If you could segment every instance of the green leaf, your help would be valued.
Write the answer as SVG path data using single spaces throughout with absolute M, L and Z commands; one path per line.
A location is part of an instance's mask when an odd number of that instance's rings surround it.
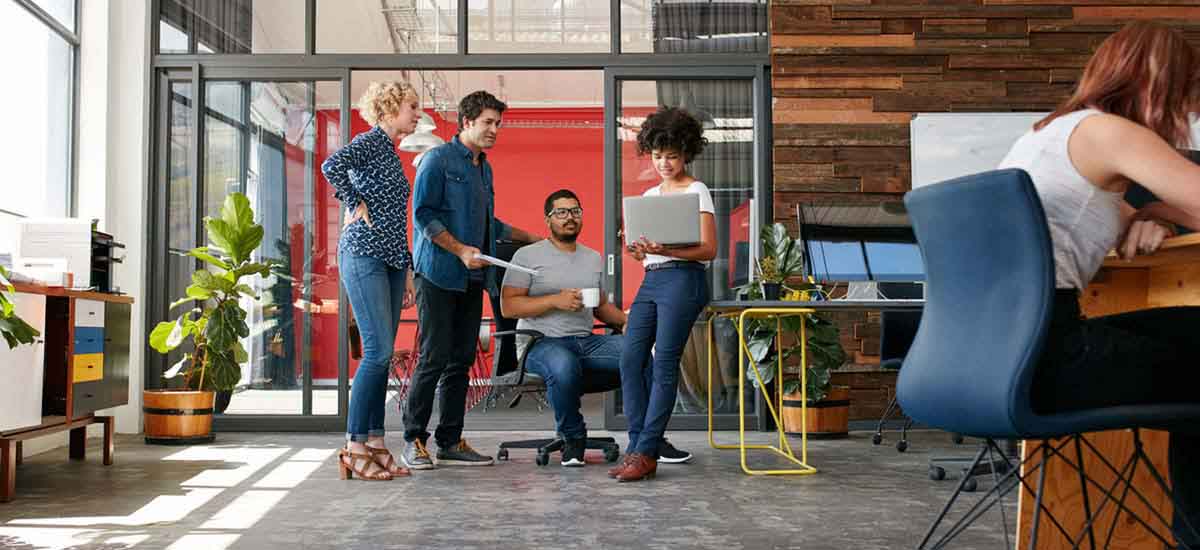
M 234 302 L 225 302 L 212 311 L 205 333 L 210 348 L 214 350 L 227 350 L 236 342 L 239 337 L 245 337 L 249 335 L 249 329 L 245 322 L 245 312 Z
M 186 253 L 189 256 L 202 260 L 209 264 L 224 270 L 229 270 L 230 266 L 227 262 L 213 255 L 209 252 L 207 247 L 199 247 L 191 250 Z
M 176 377 L 187 363 L 191 360 L 191 354 L 184 354 L 183 358 L 176 363 L 169 369 L 163 373 L 163 378 L 168 379 Z
M 238 235 L 236 230 L 222 219 L 214 219 L 210 217 L 206 217 L 205 222 L 209 239 L 214 245 L 222 250 L 232 258 L 234 264 L 241 263 L 244 259 L 240 251 L 237 247 L 238 239 Z
M 243 284 L 235 286 L 235 290 L 243 296 L 257 300 L 259 297 L 257 293 L 250 286 Z
M 241 369 L 233 354 L 228 351 L 210 350 L 206 356 L 205 377 L 203 389 L 216 391 L 231 390 L 235 388 L 241 377 Z
M 252 252 L 260 245 L 264 235 L 264 230 L 262 226 L 258 225 L 254 225 L 240 231 L 237 236 L 237 246 L 242 255 L 236 257 L 235 263 L 239 263 L 248 260 Z
M 149 339 L 150 344 L 157 352 L 165 354 L 172 350 L 176 346 L 169 346 L 168 342 L 171 335 L 178 325 L 178 320 L 174 321 L 165 321 L 158 323 L 151 333 Z
M 6 317 L 0 318 L 0 331 L 11 349 L 23 344 L 32 344 L 41 333 L 28 324 L 18 316 L 13 315 Z
M 241 341 L 238 341 L 233 348 L 235 362 L 240 364 L 245 363 L 249 361 L 249 355 Z
M 255 274 L 265 277 L 271 274 L 271 267 L 267 264 L 251 262 L 247 262 L 247 263 L 240 265 L 231 271 L 236 280 L 244 276 Z
M 235 192 L 226 197 L 221 211 L 221 219 L 232 228 L 239 232 L 243 231 L 254 224 L 253 217 L 253 212 L 250 206 L 248 198 L 244 194 Z
M 195 299 L 191 297 L 186 297 L 175 301 L 169 306 L 169 310 L 173 310 L 178 306 L 191 303 L 195 301 Z
M 185 291 L 187 298 L 182 299 L 182 301 L 204 301 L 212 298 L 212 290 L 203 286 L 193 284 L 187 287 Z
M 193 285 L 210 291 L 218 290 L 217 281 L 218 277 L 214 276 L 214 274 L 204 269 L 198 269 L 192 275 L 192 279 Z

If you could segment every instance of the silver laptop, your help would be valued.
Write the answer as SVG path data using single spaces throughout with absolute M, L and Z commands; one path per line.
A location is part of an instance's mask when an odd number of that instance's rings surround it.
M 685 247 L 700 244 L 699 196 L 694 193 L 679 193 L 661 196 L 643 196 L 627 197 L 623 198 L 625 244 L 629 245 L 637 241 L 643 235 L 649 240 L 670 247 Z

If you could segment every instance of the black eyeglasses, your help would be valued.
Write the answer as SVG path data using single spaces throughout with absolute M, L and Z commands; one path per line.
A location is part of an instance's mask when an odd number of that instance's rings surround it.
M 556 208 L 551 211 L 550 215 L 557 219 L 563 220 L 569 218 L 567 217 L 581 218 L 583 211 L 581 207 L 574 207 L 572 208 Z

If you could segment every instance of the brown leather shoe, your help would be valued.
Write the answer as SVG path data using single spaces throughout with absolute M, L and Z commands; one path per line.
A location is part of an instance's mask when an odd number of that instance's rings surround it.
M 616 478 L 629 464 L 631 455 L 627 454 L 621 457 L 621 459 L 618 465 L 608 470 L 608 476 L 611 478 Z
M 629 460 L 627 466 L 618 474 L 616 478 L 618 482 L 628 482 L 637 481 L 645 479 L 653 479 L 656 473 L 657 465 L 657 461 L 649 456 L 639 453 L 633 453 L 629 455 Z

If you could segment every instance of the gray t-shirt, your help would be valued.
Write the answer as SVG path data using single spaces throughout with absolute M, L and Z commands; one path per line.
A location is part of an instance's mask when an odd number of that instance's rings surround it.
M 539 271 L 538 275 L 534 276 L 511 269 L 506 271 L 502 286 L 529 289 L 528 296 L 535 297 L 556 294 L 566 288 L 600 288 L 602 297 L 605 292 L 602 275 L 603 261 L 599 253 L 579 243 L 575 252 L 565 252 L 557 248 L 548 238 L 539 242 L 522 247 L 514 255 L 512 263 Z M 591 334 L 593 325 L 593 309 L 585 307 L 576 313 L 556 309 L 535 318 L 519 319 L 517 329 L 536 330 L 549 337 L 559 337 Z M 527 338 L 518 338 L 518 354 L 523 353 Z

